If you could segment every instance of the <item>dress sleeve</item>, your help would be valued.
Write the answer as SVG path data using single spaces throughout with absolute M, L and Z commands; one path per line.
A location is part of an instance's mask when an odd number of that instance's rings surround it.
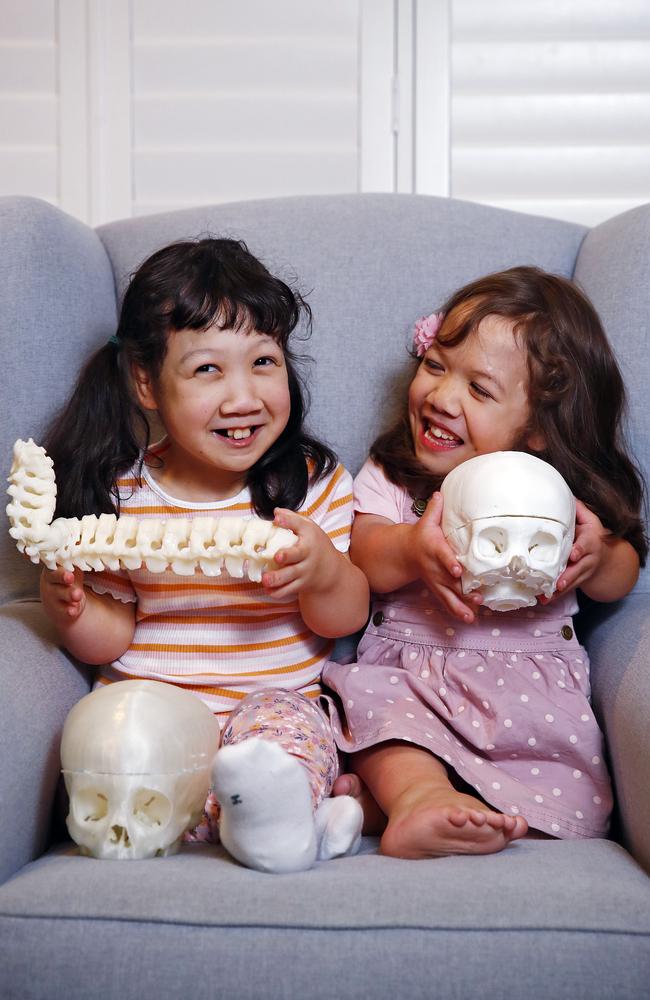
M 387 479 L 380 467 L 369 458 L 354 480 L 354 509 L 356 513 L 375 514 L 386 518 L 395 523 L 401 523 L 404 519 L 404 504 L 405 492 Z

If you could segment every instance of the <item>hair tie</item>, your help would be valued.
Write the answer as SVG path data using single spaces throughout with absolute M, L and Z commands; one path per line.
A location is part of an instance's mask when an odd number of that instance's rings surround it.
M 107 343 L 111 345 L 113 345 L 119 348 L 120 346 L 120 341 L 116 335 L 112 335 L 109 339 Z

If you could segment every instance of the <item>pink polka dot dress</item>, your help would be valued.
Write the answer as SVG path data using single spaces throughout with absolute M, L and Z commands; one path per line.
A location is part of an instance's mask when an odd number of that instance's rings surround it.
M 404 740 L 428 749 L 470 785 L 488 804 L 507 814 L 524 816 L 532 827 L 559 838 L 598 837 L 607 834 L 613 794 L 605 761 L 603 737 L 590 706 L 589 658 L 575 637 L 571 615 L 578 609 L 573 595 L 564 596 L 548 606 L 503 613 L 480 609 L 477 622 L 467 627 L 438 608 L 430 591 L 420 582 L 374 601 L 372 618 L 359 646 L 355 664 L 327 663 L 322 680 L 337 695 L 331 706 L 334 735 L 340 749 L 352 752 L 389 740 Z M 386 481 L 377 466 L 367 462 L 354 484 L 358 510 L 389 516 L 373 496 L 377 486 L 399 503 L 400 520 L 415 520 L 407 493 Z

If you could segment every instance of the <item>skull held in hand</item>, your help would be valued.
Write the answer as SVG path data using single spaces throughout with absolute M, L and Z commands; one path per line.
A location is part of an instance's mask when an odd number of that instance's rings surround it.
M 550 597 L 567 563 L 574 539 L 575 519 L 575 500 L 563 477 L 549 464 L 529 454 L 518 452 L 498 452 L 479 456 L 459 465 L 448 474 L 442 485 L 443 503 L 442 530 L 463 568 L 462 587 L 464 594 L 480 588 L 485 606 L 498 611 L 507 611 L 535 605 L 539 594 Z
M 200 820 L 209 788 L 210 766 L 219 741 L 219 723 L 200 698 L 173 685 L 152 681 L 131 680 L 113 683 L 82 698 L 69 713 L 64 726 L 61 749 L 62 770 L 71 803 L 67 823 L 69 833 L 84 854 L 103 859 L 142 859 L 176 852 L 183 834 Z

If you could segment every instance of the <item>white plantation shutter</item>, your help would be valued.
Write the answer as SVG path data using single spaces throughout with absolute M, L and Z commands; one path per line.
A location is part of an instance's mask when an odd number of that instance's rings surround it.
M 157 0 L 133 0 L 133 162 L 134 214 L 140 214 L 193 204 L 289 194 L 350 192 L 358 189 L 358 0 L 237 0 L 186 0 L 182 3 L 162 3 Z
M 3 0 L 0 4 L 0 194 L 31 194 L 53 202 L 57 200 L 57 85 L 54 4 L 49 0 Z
M 452 0 L 451 193 L 457 197 L 592 224 L 650 199 L 650 0 L 529 0 Z

